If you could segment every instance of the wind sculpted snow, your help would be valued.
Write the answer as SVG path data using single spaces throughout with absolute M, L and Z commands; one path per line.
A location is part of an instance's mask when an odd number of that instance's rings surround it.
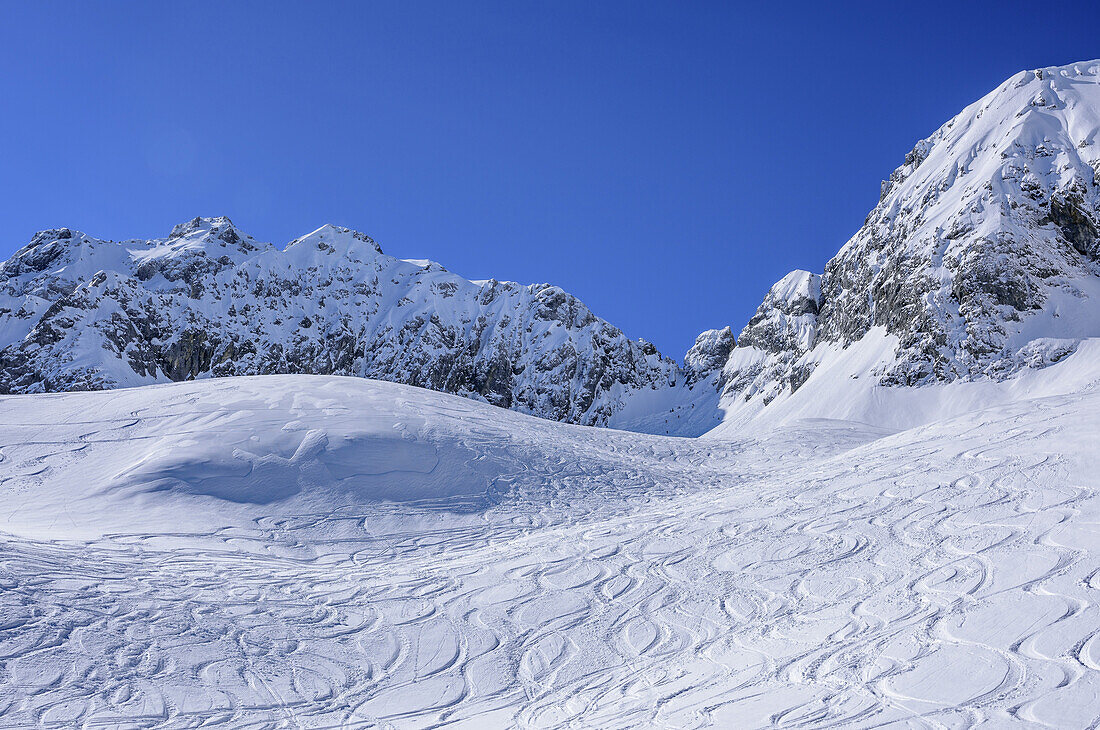
M 763 435 L 675 439 L 555 423 L 416 388 L 355 378 L 267 375 L 107 391 L 0 398 L 0 726 L 11 727 L 431 727 L 751 727 L 1032 725 L 1087 727 L 1099 721 L 1100 659 L 1100 392 L 1026 400 L 897 433 L 844 421 L 804 420 Z

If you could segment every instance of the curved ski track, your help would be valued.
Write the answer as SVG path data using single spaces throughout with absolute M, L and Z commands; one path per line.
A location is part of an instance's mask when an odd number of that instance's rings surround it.
M 495 410 L 433 397 L 405 403 L 409 418 L 433 419 L 441 402 L 467 423 L 463 448 L 498 469 L 484 497 L 402 503 L 366 502 L 313 511 L 269 505 L 210 530 L 178 531 L 169 523 L 82 539 L 36 539 L 5 533 L 0 544 L 0 727 L 570 727 L 851 727 L 1096 726 L 1100 718 L 1100 509 L 1094 453 L 1100 451 L 1100 397 L 1084 396 L 1029 402 L 891 436 L 849 424 L 814 423 L 766 438 L 732 441 L 668 439 L 569 427 L 509 415 L 511 428 L 531 430 L 503 443 L 492 426 Z M 131 417 L 35 423 L 17 399 L 3 400 L 1 473 L 7 523 L 18 521 L 22 502 L 53 488 L 101 454 L 140 442 L 153 419 L 198 428 L 201 391 L 190 398 L 136 409 Z M 76 500 L 57 511 L 58 525 L 75 518 Z

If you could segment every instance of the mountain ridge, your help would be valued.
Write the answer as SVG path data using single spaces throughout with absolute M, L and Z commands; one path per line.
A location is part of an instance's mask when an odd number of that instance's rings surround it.
M 209 376 L 296 372 L 376 377 L 459 394 L 557 420 L 604 426 L 636 389 L 675 388 L 682 379 L 679 367 L 644 340 L 632 341 L 558 286 L 489 280 L 474 284 L 431 262 L 412 262 L 387 256 L 370 236 L 328 224 L 280 249 L 244 234 L 227 217 L 194 219 L 174 227 L 168 238 L 107 242 L 66 228 L 42 231 L 0 267 L 0 389 L 9 393 L 112 388 Z
M 116 387 L 211 376 L 298 372 L 373 377 L 454 393 L 555 420 L 697 436 L 722 421 L 743 424 L 806 417 L 868 418 L 904 390 L 1009 380 L 1071 360 L 1084 342 L 1100 335 L 1100 60 L 1018 72 L 916 144 L 881 186 L 880 201 L 820 274 L 797 269 L 772 286 L 747 324 L 703 332 L 679 365 L 644 340 L 632 340 L 556 285 L 464 280 L 435 262 L 391 258 L 366 234 L 328 224 L 279 248 L 249 237 L 226 218 L 196 218 L 174 227 L 167 238 L 109 243 L 66 228 L 42 231 L 0 267 L 0 393 Z

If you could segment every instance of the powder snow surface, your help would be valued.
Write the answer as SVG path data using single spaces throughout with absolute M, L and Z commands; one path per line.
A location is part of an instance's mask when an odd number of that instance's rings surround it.
M 107 391 L 0 398 L 0 727 L 631 727 L 1012 726 L 1086 727 L 1100 719 L 1100 392 L 1025 399 L 895 433 L 849 421 L 793 419 L 765 436 L 722 435 L 680 440 L 556 423 L 417 388 L 355 378 L 269 375 Z

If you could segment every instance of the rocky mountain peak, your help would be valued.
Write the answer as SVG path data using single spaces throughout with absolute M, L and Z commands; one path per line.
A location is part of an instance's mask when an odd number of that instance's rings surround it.
M 363 233 L 352 229 L 331 224 L 326 224 L 311 233 L 294 240 L 287 247 L 287 251 L 293 251 L 317 250 L 330 254 L 346 256 L 355 252 L 365 252 L 370 256 L 377 254 L 383 254 L 381 247 L 370 237 Z
M 799 316 L 807 314 L 817 314 L 822 302 L 821 276 L 804 270 L 795 270 L 790 272 L 772 286 L 765 298 L 761 309 L 774 309 L 790 316 Z
M 892 354 L 865 376 L 879 384 L 916 386 L 936 382 L 1009 377 L 1025 368 L 1043 367 L 1065 356 L 1083 338 L 1100 335 L 1100 182 L 1100 62 L 1093 61 L 1018 73 L 916 144 L 882 186 L 880 199 L 863 226 L 825 267 L 822 277 L 794 271 L 774 286 L 739 337 L 722 374 L 727 399 L 749 401 L 759 396 L 770 400 L 796 391 L 836 346 L 851 347 L 879 330 L 894 343 Z
M 187 221 L 174 226 L 169 236 L 170 240 L 188 235 L 198 231 L 209 231 L 226 227 L 234 227 L 232 221 L 226 216 L 207 217 L 198 216 Z
M 684 367 L 689 383 L 693 384 L 715 375 L 720 372 L 728 360 L 735 343 L 735 338 L 730 327 L 707 330 L 698 335 L 694 343 L 684 356 Z
M 813 346 L 816 333 L 817 316 L 822 302 L 821 277 L 808 271 L 796 270 L 786 275 L 770 289 L 764 300 L 737 339 L 739 346 L 754 347 L 771 352 L 790 350 L 806 351 Z
M 7 261 L 0 265 L 0 278 L 17 276 L 30 277 L 37 277 L 45 272 L 55 270 L 59 273 L 58 280 L 51 283 L 50 288 L 67 287 L 68 283 L 62 284 L 61 279 L 71 280 L 75 269 L 79 269 L 79 263 L 88 247 L 94 245 L 96 240 L 79 231 L 67 228 L 42 230 L 35 234 L 29 243 L 21 248 Z
M 173 227 L 171 232 L 165 243 L 174 250 L 181 250 L 198 246 L 211 245 L 224 248 L 231 247 L 245 253 L 251 253 L 269 246 L 259 244 L 250 236 L 239 230 L 227 216 L 197 217 Z

